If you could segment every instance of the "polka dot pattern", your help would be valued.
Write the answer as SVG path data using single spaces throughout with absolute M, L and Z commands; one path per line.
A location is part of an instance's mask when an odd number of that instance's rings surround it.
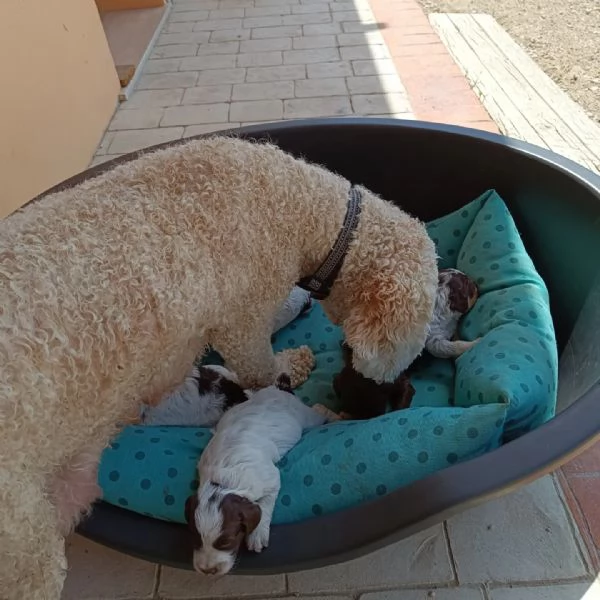
M 286 523 L 333 512 L 389 493 L 416 480 L 497 447 L 502 441 L 525 433 L 552 416 L 556 391 L 556 352 L 545 287 L 533 267 L 503 202 L 491 192 L 464 208 L 427 226 L 437 243 L 441 267 L 458 266 L 479 283 L 482 294 L 477 306 L 461 324 L 461 336 L 468 338 L 483 337 L 482 342 L 455 362 L 423 357 L 412 380 L 416 392 L 411 409 L 367 421 L 335 423 L 306 432 L 301 441 L 279 463 L 282 487 L 275 509 L 274 523 Z M 104 453 L 98 478 L 107 502 L 167 521 L 183 522 L 183 506 L 188 495 L 198 487 L 196 462 L 212 436 L 208 429 L 165 427 L 129 427 Z M 272 338 L 275 351 L 306 343 L 315 351 L 317 365 L 309 380 L 297 392 L 308 405 L 318 402 L 339 410 L 330 380 L 343 367 L 339 344 L 343 333 L 329 322 L 318 305 Z M 220 357 L 213 352 L 207 362 L 222 364 Z

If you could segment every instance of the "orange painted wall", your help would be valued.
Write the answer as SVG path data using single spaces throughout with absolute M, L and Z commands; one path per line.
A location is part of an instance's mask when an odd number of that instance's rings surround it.
M 116 107 L 119 89 L 119 82 L 94 0 L 1 0 L 0 34 L 0 217 L 5 216 L 39 193 L 66 178 L 86 168 Z

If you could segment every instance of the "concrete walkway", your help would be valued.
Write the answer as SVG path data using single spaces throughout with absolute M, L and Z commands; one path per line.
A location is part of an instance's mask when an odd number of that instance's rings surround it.
M 420 118 L 498 131 L 414 0 L 174 0 L 172 11 L 133 96 L 117 110 L 94 160 L 94 164 L 153 144 L 248 123 L 321 116 L 374 115 Z M 65 600 L 120 599 L 289 598 L 389 600 L 599 600 L 598 561 L 587 535 L 583 539 L 569 506 L 577 508 L 571 496 L 568 504 L 554 476 L 548 476 L 514 493 L 457 516 L 447 522 L 366 557 L 341 565 L 307 572 L 265 577 L 228 577 L 212 583 L 195 574 L 152 565 L 106 549 L 74 535 L 67 544 L 70 568 L 64 595 Z M 583 532 L 586 520 L 576 511 L 577 521 Z

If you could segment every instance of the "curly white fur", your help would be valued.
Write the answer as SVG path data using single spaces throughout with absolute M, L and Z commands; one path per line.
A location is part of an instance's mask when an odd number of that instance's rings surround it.
M 59 600 L 66 567 L 63 535 L 65 517 L 73 524 L 90 503 L 71 507 L 71 516 L 58 506 L 56 478 L 74 485 L 83 454 L 92 466 L 117 430 L 117 425 L 138 416 L 143 401 L 153 404 L 182 382 L 195 358 L 209 344 L 221 353 L 244 387 L 270 386 L 281 372 L 290 372 L 294 386 L 306 379 L 315 361 L 306 347 L 274 356 L 269 338 L 276 313 L 298 279 L 313 272 L 329 252 L 343 222 L 350 182 L 326 170 L 296 159 L 273 146 L 217 137 L 192 141 L 147 154 L 70 188 L 47 196 L 0 222 L 0 549 L 0 589 L 5 600 Z M 374 378 L 393 379 L 422 350 L 435 296 L 437 271 L 434 246 L 420 222 L 364 189 L 363 211 L 341 273 L 323 307 L 344 329 L 360 370 Z

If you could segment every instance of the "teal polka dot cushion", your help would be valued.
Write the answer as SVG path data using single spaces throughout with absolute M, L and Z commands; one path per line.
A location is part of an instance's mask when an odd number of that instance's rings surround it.
M 411 379 L 416 391 L 411 409 L 386 414 L 373 420 L 336 423 L 310 430 L 279 464 L 282 486 L 274 514 L 274 523 L 287 523 L 335 511 L 375 498 L 453 464 L 476 457 L 538 426 L 553 415 L 556 397 L 557 356 L 546 288 L 526 252 L 505 203 L 492 190 L 460 210 L 430 223 L 427 227 L 438 248 L 441 267 L 458 267 L 478 282 L 482 296 L 461 324 L 461 337 L 482 340 L 455 362 L 422 356 Z M 155 518 L 184 523 L 184 501 L 197 485 L 196 464 L 211 435 L 207 428 L 134 427 L 126 427 L 103 456 L 98 475 L 105 501 Z M 274 350 L 308 344 L 316 355 L 316 369 L 297 393 L 308 404 L 323 403 L 335 410 L 339 408 L 332 387 L 332 377 L 343 367 L 340 346 L 343 332 L 328 321 L 318 305 L 273 337 Z

